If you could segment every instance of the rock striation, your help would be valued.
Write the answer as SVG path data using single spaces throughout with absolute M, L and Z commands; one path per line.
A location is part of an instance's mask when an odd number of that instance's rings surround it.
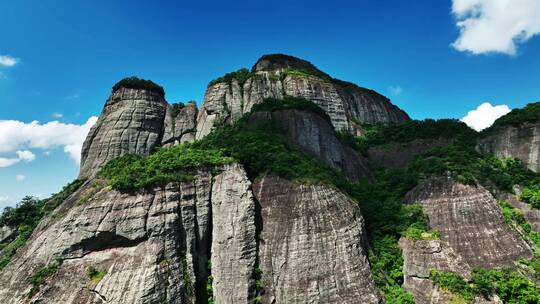
M 165 132 L 162 139 L 162 146 L 169 146 L 181 143 L 193 141 L 195 137 L 196 129 L 196 119 L 198 111 L 197 107 L 194 101 L 192 101 L 183 106 L 176 114 L 172 106 L 167 107 L 167 114 L 165 117 Z
M 366 177 L 373 178 L 367 165 L 367 160 L 350 147 L 342 143 L 338 138 L 332 126 L 323 118 L 317 114 L 309 111 L 291 110 L 281 110 L 270 112 L 257 112 L 250 115 L 249 119 L 249 123 L 253 124 L 267 122 L 272 122 L 281 132 L 286 138 L 289 144 L 316 158 L 323 163 L 333 168 L 342 172 L 351 180 L 357 180 L 362 177 Z
M 338 190 L 322 185 L 301 185 L 277 177 L 267 176 L 256 182 L 253 187 L 255 196 L 260 204 L 262 228 L 259 249 L 259 266 L 262 272 L 262 282 L 264 289 L 261 303 L 380 303 L 379 295 L 372 278 L 366 250 L 367 239 L 363 219 L 357 204 Z
M 477 148 L 481 153 L 489 153 L 501 158 L 507 157 L 511 157 L 519 159 L 530 169 L 536 172 L 540 172 L 540 123 L 527 122 L 516 126 L 508 125 L 500 127 L 487 134 L 478 141 Z
M 305 60 L 285 55 L 267 55 L 260 58 L 253 68 L 249 78 L 242 82 L 235 78 L 210 84 L 207 90 L 197 120 L 198 125 L 196 138 L 201 138 L 209 133 L 215 123 L 230 123 L 236 121 L 244 114 L 250 111 L 253 105 L 260 103 L 266 98 L 282 98 L 286 96 L 303 97 L 319 105 L 330 116 L 332 125 L 338 130 L 343 130 L 355 132 L 360 128 L 359 123 L 399 122 L 410 119 L 406 113 L 394 105 L 385 97 L 373 91 L 359 87 L 353 84 L 333 79 Z
M 48 303 L 191 303 L 204 301 L 210 255 L 217 261 L 211 271 L 215 276 L 214 284 L 215 300 L 220 303 L 248 303 L 247 293 L 252 289 L 253 279 L 245 273 L 254 273 L 255 255 L 254 201 L 248 197 L 250 184 L 242 168 L 238 165 L 224 166 L 219 174 L 200 171 L 193 182 L 171 183 L 165 186 L 131 193 L 124 193 L 112 190 L 99 180 L 92 180 L 68 198 L 55 213 L 40 224 L 25 247 L 16 255 L 0 277 L 0 303 L 21 303 L 26 301 Z M 57 272 L 48 277 L 37 293 L 33 294 L 28 278 L 57 259 L 62 261 Z M 90 266 L 106 273 L 100 281 L 92 281 L 85 272 Z M 238 220 L 230 236 L 225 228 L 234 219 Z M 222 266 L 217 255 L 224 257 L 235 265 Z M 237 212 L 212 212 L 214 208 L 218 211 L 230 208 Z M 243 301 L 230 300 L 230 294 Z M 251 261 L 242 258 L 251 255 Z
M 489 268 L 500 267 L 513 267 L 516 260 L 521 257 L 532 258 L 532 250 L 525 241 L 509 226 L 505 223 L 499 206 L 495 198 L 485 189 L 481 186 L 464 185 L 454 181 L 451 177 L 435 177 L 423 181 L 407 195 L 407 201 L 411 203 L 420 203 L 423 207 L 424 212 L 428 215 L 430 227 L 441 233 L 441 240 L 448 243 L 454 252 L 461 256 L 469 266 Z
M 147 154 L 160 144 L 164 130 L 164 121 L 168 105 L 161 95 L 152 91 L 140 89 L 120 88 L 109 97 L 99 118 L 90 131 L 82 147 L 80 177 L 91 177 L 108 161 L 119 156 L 130 153 L 141 154 Z

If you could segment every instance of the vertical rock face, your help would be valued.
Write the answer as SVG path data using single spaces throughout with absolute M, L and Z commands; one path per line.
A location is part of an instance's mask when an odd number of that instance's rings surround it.
M 410 119 L 406 113 L 394 105 L 385 97 L 373 91 L 359 87 L 351 83 L 336 80 L 319 70 L 310 63 L 301 59 L 289 56 L 280 55 L 274 56 L 262 56 L 253 68 L 251 76 L 243 83 L 239 83 L 236 79 L 213 84 L 208 87 L 198 118 L 198 128 L 196 137 L 200 138 L 209 133 L 215 122 L 234 122 L 245 113 L 249 112 L 254 105 L 260 103 L 267 97 L 281 98 L 285 96 L 303 97 L 319 105 L 330 116 L 332 125 L 338 130 L 345 130 L 353 132 L 359 127 L 356 123 L 400 122 Z
M 251 198 L 250 185 L 242 168 L 237 165 L 221 167 L 222 173 L 216 176 L 207 171 L 198 171 L 193 182 L 173 183 L 152 189 L 126 193 L 111 190 L 105 183 L 95 179 L 87 183 L 70 197 L 49 217 L 41 223 L 25 246 L 19 250 L 0 276 L 0 303 L 22 303 L 26 301 L 48 303 L 189 303 L 206 301 L 207 266 L 211 247 L 216 263 L 212 271 L 216 277 L 216 298 L 221 303 L 248 303 L 248 294 L 253 288 L 252 284 L 256 252 L 255 238 L 254 203 Z M 29 278 L 45 266 L 53 264 L 56 259 L 63 260 L 57 272 L 46 278 L 37 293 L 32 294 Z M 106 273 L 100 281 L 91 281 L 86 272 L 90 266 Z M 244 301 L 232 302 L 227 300 L 229 293 Z
M 176 113 L 173 113 L 173 109 L 170 105 L 167 110 L 167 114 L 165 117 L 165 132 L 162 141 L 162 145 L 167 146 L 192 141 L 195 139 L 196 127 L 196 121 L 198 110 L 195 102 L 189 102 Z
M 447 177 L 431 178 L 423 182 L 409 193 L 407 200 L 412 203 L 420 203 L 428 216 L 430 226 L 441 233 L 441 240 L 448 243 L 454 252 L 460 255 L 471 267 L 483 267 L 488 268 L 512 266 L 519 257 L 530 258 L 532 254 L 530 247 L 521 239 L 519 235 L 506 224 L 502 216 L 501 210 L 493 196 L 481 186 L 473 186 L 460 184 Z
M 372 177 L 367 164 L 367 160 L 358 154 L 350 147 L 341 143 L 337 137 L 333 128 L 325 119 L 318 115 L 309 111 L 289 110 L 282 110 L 271 112 L 261 112 L 253 113 L 249 118 L 250 123 L 266 122 L 271 121 L 280 129 L 287 139 L 290 144 L 297 147 L 306 153 L 316 158 L 327 165 L 342 172 L 351 180 L 356 180 L 362 177 Z
M 216 303 L 248 303 L 253 300 L 253 289 L 255 282 L 254 276 L 257 251 L 255 221 L 255 204 L 251 190 L 251 183 L 238 166 L 234 166 L 230 169 L 216 176 L 212 191 L 212 218 L 213 228 L 211 256 L 214 298 Z
M 514 126 L 510 125 L 499 128 L 490 134 L 479 140 L 477 147 L 480 152 L 489 153 L 501 158 L 506 157 L 511 157 L 519 159 L 530 169 L 536 172 L 540 172 L 540 123 L 524 123 L 518 126 Z
M 262 271 L 262 280 L 264 291 L 262 298 L 262 303 L 380 303 L 378 292 L 372 279 L 364 245 L 367 241 L 364 229 L 364 224 L 357 204 L 345 195 L 335 189 L 322 185 L 301 185 L 272 176 L 263 178 L 254 184 L 254 193 L 261 208 L 262 229 L 259 251 L 259 267 Z
M 119 88 L 109 97 L 97 122 L 91 129 L 83 145 L 82 151 L 80 177 L 92 177 L 104 163 L 121 155 L 130 153 L 147 154 L 157 145 L 161 142 L 164 128 L 164 121 L 167 109 L 167 102 L 158 94 L 150 91 L 138 89 Z

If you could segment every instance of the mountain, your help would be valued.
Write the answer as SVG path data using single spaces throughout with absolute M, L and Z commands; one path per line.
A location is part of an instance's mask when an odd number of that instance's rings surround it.
M 517 130 L 539 123 L 540 119 L 529 107 L 501 118 L 489 132 L 477 133 L 458 120 L 416 121 L 376 92 L 332 78 L 305 60 L 285 55 L 265 55 L 251 68 L 231 73 L 210 82 L 200 109 L 193 103 L 167 103 L 164 89 L 151 81 L 127 77 L 115 85 L 96 124 L 89 133 L 82 149 L 80 177 L 49 199 L 26 198 L 15 208 L 5 210 L 0 219 L 0 303 L 540 303 L 540 174 L 526 168 L 534 161 L 511 151 L 537 150 L 538 142 L 526 136 L 506 143 L 508 154 L 485 150 L 486 138 L 505 136 L 510 120 Z

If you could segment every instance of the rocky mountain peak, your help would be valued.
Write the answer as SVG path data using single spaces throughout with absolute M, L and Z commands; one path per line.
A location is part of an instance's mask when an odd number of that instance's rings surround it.
M 306 60 L 296 57 L 284 54 L 267 54 L 258 59 L 258 60 L 252 68 L 252 72 L 271 71 L 279 71 L 283 72 L 289 69 L 294 69 L 307 71 L 317 75 L 325 76 L 331 78 L 327 74 L 321 71 L 314 65 L 310 62 Z

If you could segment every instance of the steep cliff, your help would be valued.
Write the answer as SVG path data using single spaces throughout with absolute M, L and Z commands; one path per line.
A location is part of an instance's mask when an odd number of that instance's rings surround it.
M 525 123 L 518 125 L 510 125 L 501 127 L 493 131 L 489 134 L 479 140 L 477 147 L 482 153 L 489 153 L 501 158 L 510 157 L 519 159 L 530 169 L 540 173 L 540 123 Z
M 257 181 L 253 189 L 261 209 L 262 230 L 260 235 L 259 260 L 264 291 L 261 303 L 380 303 L 380 299 L 371 275 L 370 267 L 367 258 L 367 240 L 362 217 L 356 203 L 342 193 L 330 187 L 322 185 L 305 185 L 297 184 L 279 178 L 268 176 Z
M 501 158 L 507 157 L 511 157 L 519 159 L 530 169 L 539 173 L 540 167 L 540 102 L 527 104 L 524 108 L 514 109 L 508 114 L 497 119 L 491 127 L 483 131 L 477 145 L 477 149 L 484 153 L 489 153 Z
M 164 130 L 164 121 L 168 106 L 163 97 L 159 93 L 146 89 L 118 87 L 107 100 L 99 119 L 91 129 L 82 147 L 80 177 L 89 177 L 94 175 L 104 163 L 114 158 L 128 153 L 141 154 L 147 154 L 160 144 Z
M 329 114 L 332 124 L 337 130 L 346 130 L 352 132 L 359 130 L 359 123 L 396 122 L 408 120 L 408 115 L 390 102 L 387 98 L 371 90 L 365 89 L 352 84 L 334 79 L 319 70 L 309 62 L 295 57 L 283 55 L 267 55 L 260 58 L 250 72 L 246 70 L 226 75 L 208 86 L 198 119 L 197 139 L 207 135 L 215 123 L 234 122 L 255 105 L 270 97 L 279 98 L 286 96 L 303 97 L 315 103 Z

